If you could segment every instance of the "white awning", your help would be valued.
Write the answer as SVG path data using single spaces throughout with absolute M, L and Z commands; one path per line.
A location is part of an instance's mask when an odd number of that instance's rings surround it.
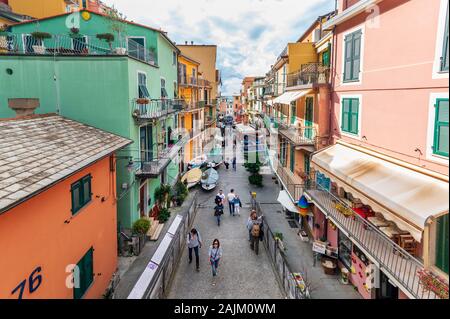
M 273 102 L 274 103 L 285 104 L 289 104 L 293 101 L 295 101 L 300 98 L 306 95 L 311 92 L 311 89 L 307 90 L 302 90 L 292 91 L 288 91 L 284 93 L 280 96 L 274 99 Z
M 298 211 L 297 207 L 295 205 L 289 196 L 289 195 L 285 190 L 281 190 L 283 191 L 280 191 L 277 201 L 284 207 L 288 210 L 292 212 L 297 213 Z
M 315 154 L 312 158 L 312 166 L 357 198 L 364 204 L 371 206 L 374 211 L 380 213 L 388 220 L 392 221 L 401 229 L 410 233 L 417 241 L 421 241 L 423 231 L 429 217 L 436 216 L 448 213 L 449 207 L 449 185 L 447 176 L 432 172 L 369 150 L 365 148 L 352 145 L 339 141 L 339 143 Z

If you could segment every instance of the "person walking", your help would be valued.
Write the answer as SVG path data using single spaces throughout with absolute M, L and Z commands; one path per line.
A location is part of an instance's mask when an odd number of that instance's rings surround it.
M 218 239 L 214 239 L 213 243 L 212 244 L 209 249 L 208 253 L 211 266 L 212 272 L 213 277 L 216 277 L 218 273 L 219 262 L 223 254 L 223 251 L 221 247 L 220 248 L 220 243 Z
M 232 215 L 233 216 L 235 215 L 234 204 L 235 195 L 234 193 L 234 189 L 231 189 L 230 193 L 227 194 L 227 198 L 229 206 L 230 216 Z
M 237 162 L 236 164 L 237 161 L 236 156 L 234 156 L 232 162 L 232 166 L 234 171 L 236 171 L 237 167 L 236 166 Z
M 233 200 L 235 215 L 236 213 L 239 217 L 240 215 L 240 208 L 242 207 L 242 203 L 238 195 L 236 193 L 235 197 L 234 202 Z
M 229 169 L 229 164 L 230 166 L 229 159 L 228 157 L 224 162 L 224 164 L 227 170 Z
M 223 190 L 220 190 L 218 194 L 216 196 L 215 200 L 216 206 L 219 202 L 220 199 L 223 203 L 225 199 L 225 193 L 224 195 Z
M 192 262 L 192 251 L 194 251 L 196 259 L 196 270 L 199 271 L 199 248 L 201 248 L 202 244 L 200 233 L 194 228 L 188 233 L 187 238 L 187 244 L 189 252 L 189 264 L 193 263 Z
M 249 232 L 250 248 L 255 251 L 256 255 L 258 255 L 259 251 L 259 244 L 263 219 L 262 221 L 263 216 L 257 217 L 257 215 L 256 210 L 252 210 L 251 214 L 247 222 L 247 228 Z
M 219 200 L 217 204 L 214 209 L 214 215 L 217 219 L 217 223 L 220 228 L 221 217 L 224 213 L 224 209 L 223 200 Z

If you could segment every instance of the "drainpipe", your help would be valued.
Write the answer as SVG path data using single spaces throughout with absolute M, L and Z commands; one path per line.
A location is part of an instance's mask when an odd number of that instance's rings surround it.
M 332 45 L 331 49 L 333 54 L 329 54 L 331 59 L 330 64 L 332 67 L 330 71 L 331 81 L 329 92 L 329 140 L 328 145 L 332 144 L 334 137 L 333 126 L 332 121 L 334 113 L 333 111 L 334 107 L 334 93 L 333 95 L 335 84 L 336 69 L 337 53 L 337 49 L 336 47 L 337 43 L 337 39 L 335 31 L 336 30 L 336 26 L 334 26 L 332 32 L 333 32 L 332 39 Z

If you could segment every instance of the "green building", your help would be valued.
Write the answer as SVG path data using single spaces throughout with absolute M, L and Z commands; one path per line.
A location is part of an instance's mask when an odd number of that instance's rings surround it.
M 8 33 L 0 33 L 0 118 L 14 117 L 15 113 L 8 106 L 8 98 L 39 98 L 40 106 L 35 113 L 57 113 L 63 116 L 131 139 L 135 142 L 117 155 L 117 189 L 108 195 L 117 197 L 119 226 L 129 229 L 140 216 L 148 216 L 154 204 L 154 191 L 161 183 L 173 184 L 178 176 L 183 146 L 186 139 L 177 133 L 178 113 L 182 103 L 175 99 L 177 90 L 177 58 L 179 51 L 164 32 L 134 23 L 110 18 L 96 13 L 85 11 L 84 13 L 68 14 L 20 24 L 11 27 Z

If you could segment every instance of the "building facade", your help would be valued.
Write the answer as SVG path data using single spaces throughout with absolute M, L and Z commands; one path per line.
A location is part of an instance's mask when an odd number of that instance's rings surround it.
M 54 298 L 69 299 L 99 299 L 103 297 L 117 268 L 117 218 L 116 165 L 118 158 L 114 153 L 132 141 L 53 114 L 0 120 L 0 125 L 4 138 L 0 142 L 1 153 L 10 155 L 2 159 L 0 183 L 0 243 L 4 257 L 0 261 L 0 270 L 4 275 L 0 283 L 0 299 L 50 299 Z M 12 168 L 11 164 L 19 164 L 20 168 Z M 11 143 L 16 147 L 10 148 Z
M 155 202 L 153 195 L 155 190 L 161 183 L 166 184 L 174 183 L 179 173 L 179 136 L 174 134 L 178 126 L 177 114 L 181 108 L 179 101 L 175 99 L 177 84 L 177 60 L 178 50 L 164 32 L 125 21 L 117 21 L 121 26 L 122 34 L 116 34 L 111 44 L 97 38 L 97 34 L 113 33 L 110 20 L 97 13 L 86 11 L 90 14 L 81 19 L 79 33 L 67 36 L 66 16 L 60 16 L 35 22 L 24 23 L 13 26 L 9 37 L 13 40 L 7 52 L 2 52 L 2 62 L 11 72 L 2 74 L 6 89 L 1 91 L 0 117 L 11 117 L 12 113 L 6 106 L 7 99 L 13 97 L 35 97 L 42 101 L 37 113 L 55 112 L 67 117 L 126 137 L 134 141 L 132 146 L 122 151 L 120 155 L 127 156 L 135 165 L 132 170 L 119 168 L 117 175 L 117 189 L 119 193 L 118 214 L 120 228 L 130 228 L 138 218 L 154 214 Z M 31 34 L 36 29 L 36 22 L 40 31 L 52 33 L 51 39 L 35 39 Z M 40 78 L 39 83 L 31 79 Z

